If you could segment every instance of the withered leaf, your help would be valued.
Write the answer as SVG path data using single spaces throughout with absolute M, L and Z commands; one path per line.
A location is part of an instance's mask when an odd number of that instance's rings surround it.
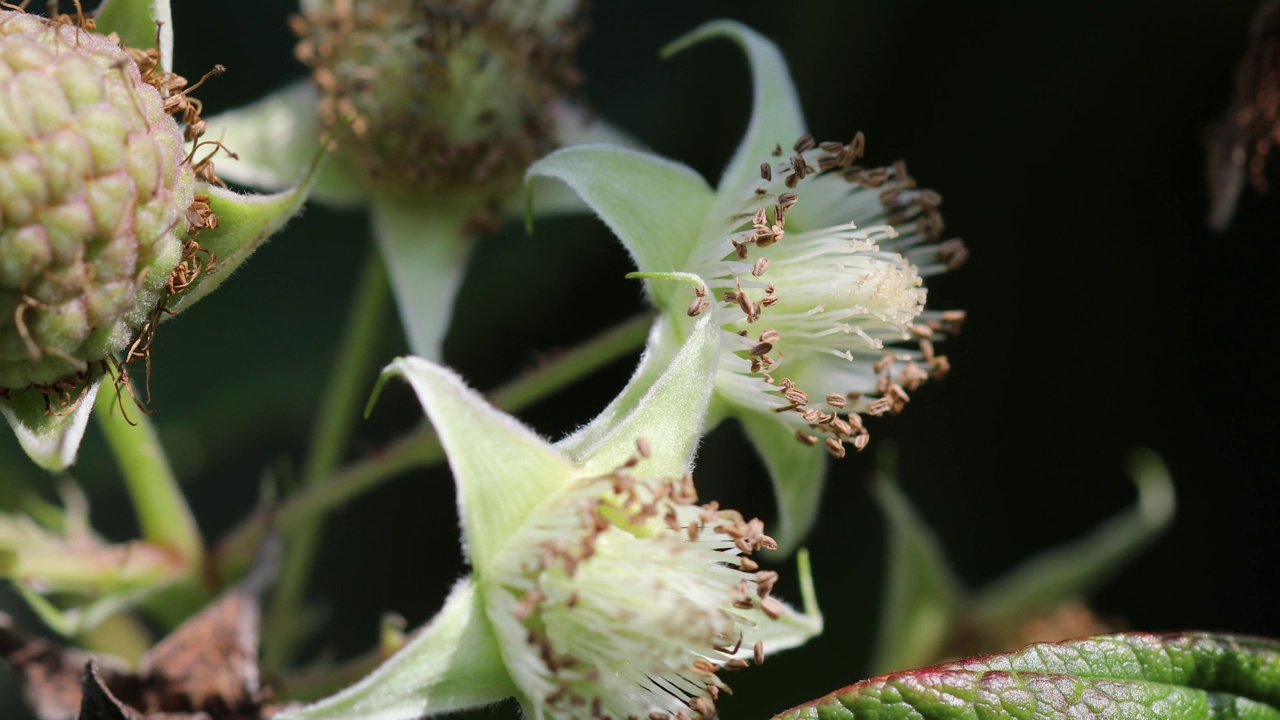
M 80 715 L 82 674 L 90 658 L 89 654 L 73 649 L 64 648 L 49 640 L 29 636 L 14 628 L 9 617 L 0 612 L 0 655 L 14 670 L 18 678 L 25 701 L 40 720 L 75 720 Z M 129 672 L 128 667 L 123 661 L 105 656 L 101 661 L 100 673 L 105 677 L 112 678 Z
M 79 720 L 140 720 L 140 715 L 135 711 L 122 705 L 105 686 L 99 676 L 96 661 L 90 658 L 85 664 L 82 677 L 82 695 L 79 712 Z

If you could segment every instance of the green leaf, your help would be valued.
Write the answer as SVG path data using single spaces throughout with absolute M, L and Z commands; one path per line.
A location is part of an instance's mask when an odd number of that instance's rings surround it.
M 314 704 L 297 710 L 287 710 L 276 715 L 274 720 L 410 720 L 490 704 L 518 693 L 502 662 L 501 655 L 484 614 L 475 584 L 468 578 L 456 585 L 439 614 L 398 652 L 372 673 L 348 689 Z
M 440 438 L 457 485 L 459 510 L 470 560 L 477 573 L 483 576 L 494 558 L 532 510 L 570 480 L 583 474 L 554 448 L 511 417 L 493 407 L 450 370 L 420 358 L 410 357 L 397 359 L 385 369 L 373 398 L 389 376 L 400 375 L 410 382 Z
M 714 199 L 712 190 L 696 172 L 684 166 L 657 156 L 615 146 L 596 144 L 561 149 L 534 163 L 526 173 L 526 181 L 541 178 L 558 178 L 576 192 L 619 238 L 640 270 L 661 272 L 686 269 L 686 262 L 695 245 L 704 219 Z M 526 216 L 531 227 L 534 198 L 530 187 Z
M 963 601 L 963 589 L 951 569 L 938 538 L 919 515 L 888 472 L 878 473 L 872 487 L 872 494 L 884 514 L 887 526 L 887 572 L 876 646 L 871 666 L 875 671 L 914 666 L 934 659 L 952 631 L 955 619 Z
M 753 104 L 751 116 L 745 135 L 717 184 L 716 201 L 700 233 L 718 239 L 727 236 L 730 230 L 741 222 L 729 219 L 742 211 L 744 203 L 751 198 L 752 187 L 760 178 L 760 163 L 774 159 L 771 155 L 777 144 L 788 150 L 805 131 L 805 122 L 798 97 L 782 54 L 773 43 L 745 25 L 729 20 L 715 20 L 703 25 L 666 46 L 661 53 L 663 57 L 669 57 L 709 38 L 726 38 L 735 42 L 746 54 L 753 77 Z
M 207 264 L 189 287 L 169 298 L 166 308 L 172 314 L 180 313 L 213 291 L 273 234 L 284 226 L 303 206 L 325 158 L 324 149 L 318 149 L 307 173 L 291 190 L 269 195 L 253 195 L 241 194 L 215 186 L 204 185 L 202 189 L 209 197 L 210 208 L 218 217 L 218 227 L 201 230 L 195 238 L 203 250 L 193 260 Z
M 97 32 L 105 35 L 115 31 L 126 47 L 141 49 L 157 48 L 157 38 L 159 43 L 161 68 L 166 71 L 172 71 L 173 51 L 173 27 L 170 0 L 103 0 L 95 16 Z
M 460 203 L 426 204 L 419 198 L 379 199 L 374 203 L 374 232 L 378 247 L 387 268 L 401 323 L 413 354 L 432 361 L 441 361 L 443 342 L 450 324 L 454 303 L 476 238 L 466 230 L 466 221 L 474 209 Z
M 216 171 L 222 179 L 263 190 L 278 191 L 291 187 L 308 171 L 319 149 L 324 132 L 318 116 L 316 89 L 308 78 L 290 84 L 249 105 L 208 118 L 209 137 L 216 137 L 238 157 L 219 158 Z M 368 192 L 360 172 L 350 167 L 340 155 L 328 159 L 319 170 L 311 194 L 312 199 L 336 207 L 358 206 L 366 201 Z
M 612 471 L 634 454 L 637 439 L 643 437 L 652 449 L 652 456 L 637 468 L 635 472 L 655 476 L 679 476 L 689 468 L 705 420 L 719 354 L 719 330 L 711 324 L 709 312 L 697 320 L 686 342 L 673 354 L 671 336 L 666 330 L 672 321 L 662 319 L 650 337 L 658 343 L 648 349 L 632 379 L 616 400 L 586 427 L 560 444 L 575 461 L 582 463 L 585 474 L 600 474 Z
M 817 518 L 828 465 L 826 452 L 797 443 L 793 428 L 783 421 L 780 415 L 769 415 L 757 412 L 745 412 L 735 415 L 764 463 L 773 485 L 778 513 L 777 521 L 768 531 L 778 544 L 778 553 L 790 554 L 811 529 Z
M 24 450 L 37 465 L 52 472 L 60 472 L 73 465 L 102 381 L 98 380 L 77 392 L 82 392 L 74 410 L 60 414 L 47 413 L 48 406 L 44 394 L 32 391 L 0 400 L 0 414 L 7 420 Z
M 1240 718 L 1273 720 L 1280 717 L 1280 642 L 1270 639 L 1193 632 L 1160 634 L 1128 633 L 1057 643 L 1035 644 L 1013 653 L 974 658 L 919 670 L 895 673 L 866 680 L 775 716 L 776 720 L 960 720 L 1029 720 L 1033 718 L 1123 718 L 1127 720 L 1223 720 Z

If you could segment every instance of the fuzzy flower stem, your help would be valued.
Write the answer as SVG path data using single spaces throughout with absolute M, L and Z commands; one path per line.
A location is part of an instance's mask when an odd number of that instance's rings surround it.
M 365 392 L 367 377 L 373 365 L 382 325 L 390 306 L 389 284 L 385 267 L 378 253 L 370 252 L 356 286 L 344 333 L 338 345 L 338 353 L 321 397 L 302 478 L 304 487 L 314 486 L 337 470 L 347 449 L 361 394 Z M 287 551 L 270 610 L 263 645 L 263 666 L 272 668 L 285 666 L 298 636 L 300 612 L 323 532 L 323 516 L 313 515 L 300 522 L 295 531 L 289 534 Z
M 288 536 L 300 526 L 410 469 L 432 465 L 445 458 L 435 431 L 425 425 L 394 441 L 380 451 L 356 462 L 291 496 L 278 507 L 251 515 L 224 537 L 217 551 L 218 572 L 224 580 L 236 577 L 246 569 L 268 526 Z M 520 410 L 546 397 L 643 345 L 652 324 L 652 317 L 645 313 L 624 321 L 594 338 L 494 390 L 488 397 L 497 407 L 510 411 Z
M 199 530 L 149 418 L 140 412 L 127 419 L 122 415 L 115 391 L 108 387 L 98 394 L 94 412 L 123 476 L 136 512 L 142 539 L 179 555 L 190 570 L 197 571 L 205 560 L 204 548 Z

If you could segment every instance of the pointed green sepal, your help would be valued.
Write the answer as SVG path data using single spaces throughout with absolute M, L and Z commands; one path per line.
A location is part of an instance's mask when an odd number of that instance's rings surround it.
M 645 438 L 652 449 L 652 455 L 637 468 L 636 472 L 654 476 L 680 476 L 690 467 L 695 449 L 702 432 L 720 351 L 718 331 L 707 314 L 697 320 L 683 345 L 675 345 L 672 320 L 660 318 L 651 337 L 651 343 L 634 376 L 618 397 L 591 423 L 559 444 L 589 474 L 608 473 L 634 455 L 637 438 Z
M 491 704 L 517 693 L 505 668 L 498 647 L 483 613 L 475 584 L 468 578 L 456 585 L 439 614 L 375 671 L 351 687 L 319 702 L 297 710 L 287 710 L 276 715 L 274 720 L 409 720 Z
M 642 151 L 646 148 L 640 141 L 616 126 L 590 113 L 579 104 L 563 99 L 553 105 L 551 120 L 553 124 L 552 133 L 556 147 L 566 147 L 589 144 L 607 144 Z M 530 195 L 536 198 L 536 213 L 538 217 L 585 213 L 591 209 L 568 185 L 546 178 L 536 178 L 531 181 L 526 197 Z M 525 198 L 516 194 L 504 203 L 504 214 L 517 219 L 525 210 Z
M 483 578 L 495 554 L 504 547 L 508 537 L 520 527 L 530 511 L 582 472 L 536 434 L 488 403 L 450 370 L 420 358 L 406 356 L 391 363 L 383 373 L 401 375 L 411 384 L 438 434 L 450 462 L 458 492 L 459 511 L 470 561 Z
M 102 381 L 99 379 L 76 391 L 77 403 L 74 409 L 52 412 L 45 396 L 35 391 L 28 391 L 0 401 L 0 414 L 7 420 L 24 450 L 37 465 L 52 472 L 64 471 L 74 463 Z
M 698 232 L 713 201 L 713 191 L 696 172 L 687 167 L 661 157 L 611 145 L 594 144 L 566 148 L 555 152 L 533 164 L 526 173 L 526 182 L 539 178 L 554 178 L 562 181 L 577 193 L 617 236 L 641 271 L 670 271 L 683 269 L 698 236 Z M 531 226 L 535 201 L 530 184 L 526 217 Z
M 218 158 L 217 173 L 225 180 L 267 191 L 279 191 L 290 187 L 307 172 L 317 153 L 325 133 L 319 122 L 316 88 L 309 80 L 300 80 L 278 90 L 252 104 L 208 118 L 208 136 L 217 138 L 238 157 Z M 319 170 L 311 191 L 312 199 L 337 207 L 353 207 L 365 202 L 368 194 L 362 175 L 348 165 L 340 155 L 327 160 Z
M 1161 458 L 1151 450 L 1140 449 L 1133 452 L 1128 461 L 1129 471 L 1138 490 L 1138 499 L 1133 508 L 1116 516 L 1080 539 L 1032 558 L 983 589 L 973 600 L 971 612 L 979 624 L 996 632 L 1015 630 L 1024 619 L 1033 613 L 1089 592 L 1144 550 L 1170 526 L 1176 513 L 1176 498 L 1173 483 Z
M 789 149 L 805 131 L 805 122 L 797 94 L 781 52 L 773 43 L 745 25 L 731 20 L 715 20 L 705 24 L 667 45 L 662 52 L 664 59 L 710 38 L 725 38 L 734 41 L 744 52 L 749 62 L 753 78 L 753 103 L 751 117 L 744 137 L 717 184 L 716 200 L 701 233 L 715 237 L 724 236 L 730 228 L 739 224 L 729 219 L 741 211 L 741 205 L 750 197 L 752 185 L 759 180 L 760 164 L 773 159 L 772 154 L 777 145 Z
M 378 198 L 373 205 L 373 228 L 378 248 L 386 265 L 402 325 L 412 354 L 434 361 L 441 360 L 443 343 L 451 321 L 454 304 L 476 238 L 465 227 L 472 210 L 454 203 L 440 205 L 422 202 L 421 198 Z
M 949 636 L 964 599 L 961 585 L 953 572 L 937 537 L 902 492 L 889 470 L 877 473 L 872 489 L 873 496 L 885 517 L 887 528 L 887 573 L 878 635 L 871 665 L 875 672 L 920 665 L 932 661 Z
M 773 485 L 778 511 L 777 521 L 770 527 L 770 534 L 778 544 L 778 553 L 788 554 L 796 548 L 816 522 L 828 466 L 826 453 L 797 442 L 793 428 L 782 421 L 779 416 L 753 412 L 743 412 L 736 416 L 764 464 Z
M 194 238 L 201 249 L 188 259 L 202 268 L 189 286 L 169 298 L 165 307 L 172 315 L 180 313 L 213 291 L 238 268 L 272 235 L 284 226 L 302 207 L 325 159 L 326 152 L 320 148 L 313 157 L 309 169 L 296 186 L 286 191 L 269 195 L 240 194 L 217 186 L 206 185 L 201 189 L 207 194 L 209 207 L 218 218 L 217 226 L 201 230 Z
M 95 16 L 96 31 L 104 35 L 115 32 L 126 47 L 138 49 L 159 48 L 161 68 L 166 71 L 172 71 L 173 53 L 173 26 L 170 0 L 103 0 Z
M 918 720 L 1028 720 L 1034 718 L 1122 718 L 1129 720 L 1274 720 L 1280 716 L 1280 642 L 1271 639 L 1196 632 L 1177 633 L 1126 633 L 1053 643 L 1034 644 L 1012 653 L 973 658 L 917 670 L 898 672 L 866 680 L 777 715 L 773 720 L 896 720 L 909 717 Z

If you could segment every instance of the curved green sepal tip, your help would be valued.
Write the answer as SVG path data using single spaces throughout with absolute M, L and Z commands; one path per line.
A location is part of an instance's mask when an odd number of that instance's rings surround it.
M 102 34 L 116 33 L 126 47 L 141 49 L 159 48 L 161 67 L 166 71 L 172 71 L 173 47 L 173 26 L 170 0 L 103 0 L 95 16 L 96 30 Z
M 385 370 L 405 378 L 415 391 L 446 452 L 457 486 L 458 502 L 469 558 L 481 578 L 490 568 L 494 558 L 532 510 L 574 478 L 583 475 L 571 462 L 530 430 L 497 409 L 449 369 L 415 356 L 398 359 Z
M 1193 632 L 1157 634 L 1127 633 L 1056 643 L 1035 644 L 1012 653 L 973 658 L 922 669 L 889 674 L 866 680 L 775 716 L 775 720 L 885 720 L 901 718 L 924 720 L 956 720 L 979 717 L 983 720 L 1028 720 L 1032 718 L 1124 718 L 1128 720 L 1225 720 L 1229 718 L 1274 719 L 1280 716 L 1280 642 L 1271 639 Z
M 704 24 L 669 44 L 662 51 L 662 57 L 667 58 L 705 40 L 716 38 L 729 39 L 738 45 L 748 59 L 753 79 L 753 96 L 751 117 L 744 137 L 718 182 L 716 203 L 708 218 L 710 225 L 703 229 L 715 235 L 722 233 L 722 225 L 733 225 L 731 218 L 740 210 L 739 205 L 749 193 L 751 185 L 759 179 L 759 162 L 768 159 L 776 146 L 790 147 L 805 131 L 805 122 L 797 93 L 782 53 L 771 41 L 745 25 L 731 20 L 715 20 Z
M 697 239 L 697 233 L 714 200 L 713 191 L 697 173 L 687 167 L 654 155 L 610 145 L 595 144 L 570 147 L 556 151 L 533 164 L 526 173 L 526 183 L 538 178 L 557 179 L 569 186 L 610 228 L 623 244 L 639 269 L 647 271 L 666 271 L 682 268 Z M 530 191 L 525 223 L 530 223 L 532 196 Z
M 29 391 L 7 399 L 0 399 L 0 413 L 9 423 L 21 445 L 31 459 L 42 468 L 54 472 L 60 472 L 73 465 L 102 381 L 98 380 L 73 392 L 80 398 L 74 409 L 56 414 L 51 411 L 45 396 L 38 392 Z
M 194 238 L 202 250 L 188 257 L 188 262 L 202 269 L 189 286 L 167 299 L 166 309 L 173 314 L 180 313 L 214 290 L 272 235 L 284 226 L 303 206 L 327 154 L 323 143 L 314 156 L 306 174 L 296 186 L 286 191 L 268 195 L 241 194 L 216 186 L 203 185 L 202 191 L 208 195 L 209 208 L 218 218 L 217 226 L 201 230 Z

